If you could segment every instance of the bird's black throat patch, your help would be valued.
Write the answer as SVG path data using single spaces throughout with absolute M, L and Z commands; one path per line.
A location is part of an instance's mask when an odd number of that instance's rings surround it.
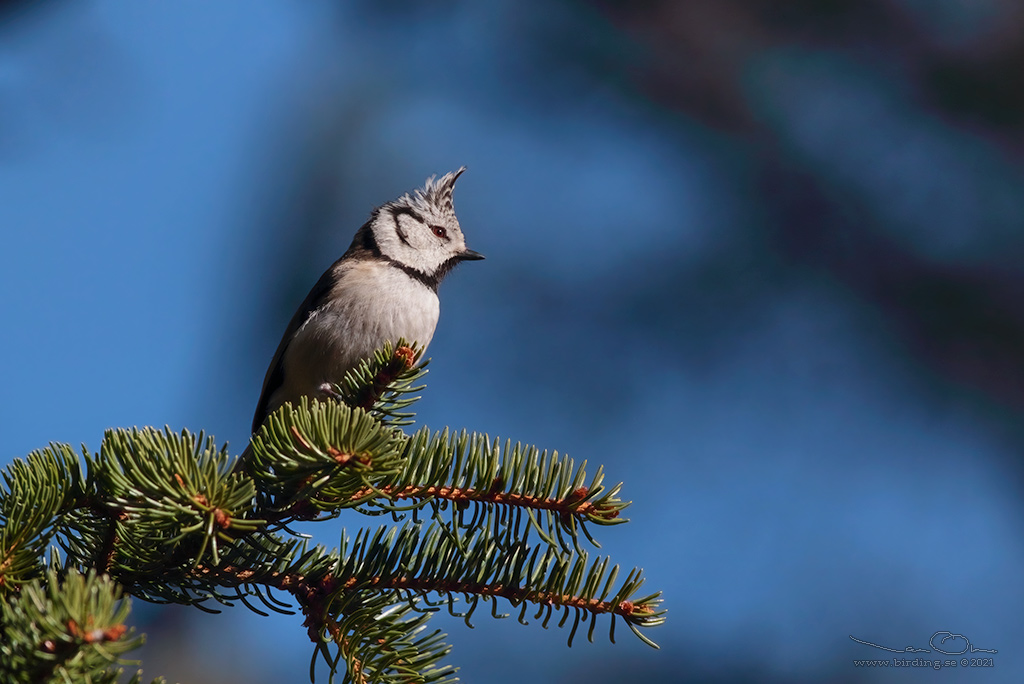
M 371 260 L 386 263 L 400 270 L 413 279 L 421 283 L 436 293 L 440 282 L 444 275 L 448 273 L 454 265 L 453 260 L 449 259 L 438 268 L 434 274 L 428 274 L 400 262 L 383 254 L 380 249 L 371 227 L 375 217 L 371 217 L 369 221 L 361 227 L 342 259 L 365 260 Z M 402 239 L 402 235 L 399 231 L 399 238 Z

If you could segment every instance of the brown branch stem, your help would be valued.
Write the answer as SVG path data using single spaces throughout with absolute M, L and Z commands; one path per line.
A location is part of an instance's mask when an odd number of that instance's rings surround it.
M 357 587 L 382 590 L 407 590 L 419 593 L 458 594 L 470 594 L 505 599 L 516 605 L 525 601 L 539 605 L 573 608 L 596 614 L 614 614 L 625 617 L 637 616 L 652 613 L 648 606 L 638 606 L 631 601 L 613 602 L 541 591 L 531 591 L 521 587 L 479 582 L 455 582 L 442 579 L 404 576 L 388 577 L 375 577 L 368 580 L 352 577 L 344 579 L 329 576 L 310 584 L 302 574 L 273 572 L 261 575 L 253 571 L 230 566 L 215 568 L 200 565 L 193 572 L 204 579 L 213 579 L 225 586 L 236 587 L 247 584 L 260 584 L 291 593 L 299 602 L 308 620 L 316 614 L 318 620 L 324 619 L 323 613 L 313 609 L 323 609 L 321 604 L 335 590 L 353 590 Z
M 438 498 L 458 502 L 477 502 L 553 511 L 568 514 L 598 517 L 611 520 L 619 515 L 616 509 L 602 509 L 588 501 L 582 501 L 589 493 L 586 487 L 581 487 L 564 498 L 544 498 L 511 492 L 456 487 L 407 485 L 401 488 L 382 486 L 375 490 L 368 488 L 361 489 L 353 495 L 352 500 L 359 500 L 379 491 L 395 499 L 417 499 Z

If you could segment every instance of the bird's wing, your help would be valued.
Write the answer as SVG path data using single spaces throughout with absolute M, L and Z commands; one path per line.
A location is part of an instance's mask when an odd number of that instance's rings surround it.
M 324 273 L 310 291 L 292 318 L 271 361 L 264 380 L 261 394 L 253 417 L 252 432 L 257 432 L 267 417 L 267 406 L 270 398 L 283 382 L 283 360 L 285 352 L 298 330 L 310 317 L 313 312 L 322 307 L 337 279 L 336 269 L 343 257 L 329 268 Z

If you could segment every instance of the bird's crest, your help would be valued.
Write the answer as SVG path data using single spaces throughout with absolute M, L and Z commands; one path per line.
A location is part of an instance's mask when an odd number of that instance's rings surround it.
M 412 194 L 407 193 L 398 199 L 394 204 L 401 204 L 424 211 L 433 211 L 454 216 L 453 198 L 452 198 L 455 182 L 466 169 L 465 165 L 456 171 L 447 173 L 437 180 L 434 175 L 427 179 L 423 188 L 414 190 Z

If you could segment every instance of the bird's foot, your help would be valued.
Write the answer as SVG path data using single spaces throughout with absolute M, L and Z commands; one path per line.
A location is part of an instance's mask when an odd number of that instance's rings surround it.
M 342 401 L 343 396 L 334 390 L 334 387 L 331 383 L 325 382 L 318 387 L 318 394 L 323 397 L 333 399 L 337 401 Z

